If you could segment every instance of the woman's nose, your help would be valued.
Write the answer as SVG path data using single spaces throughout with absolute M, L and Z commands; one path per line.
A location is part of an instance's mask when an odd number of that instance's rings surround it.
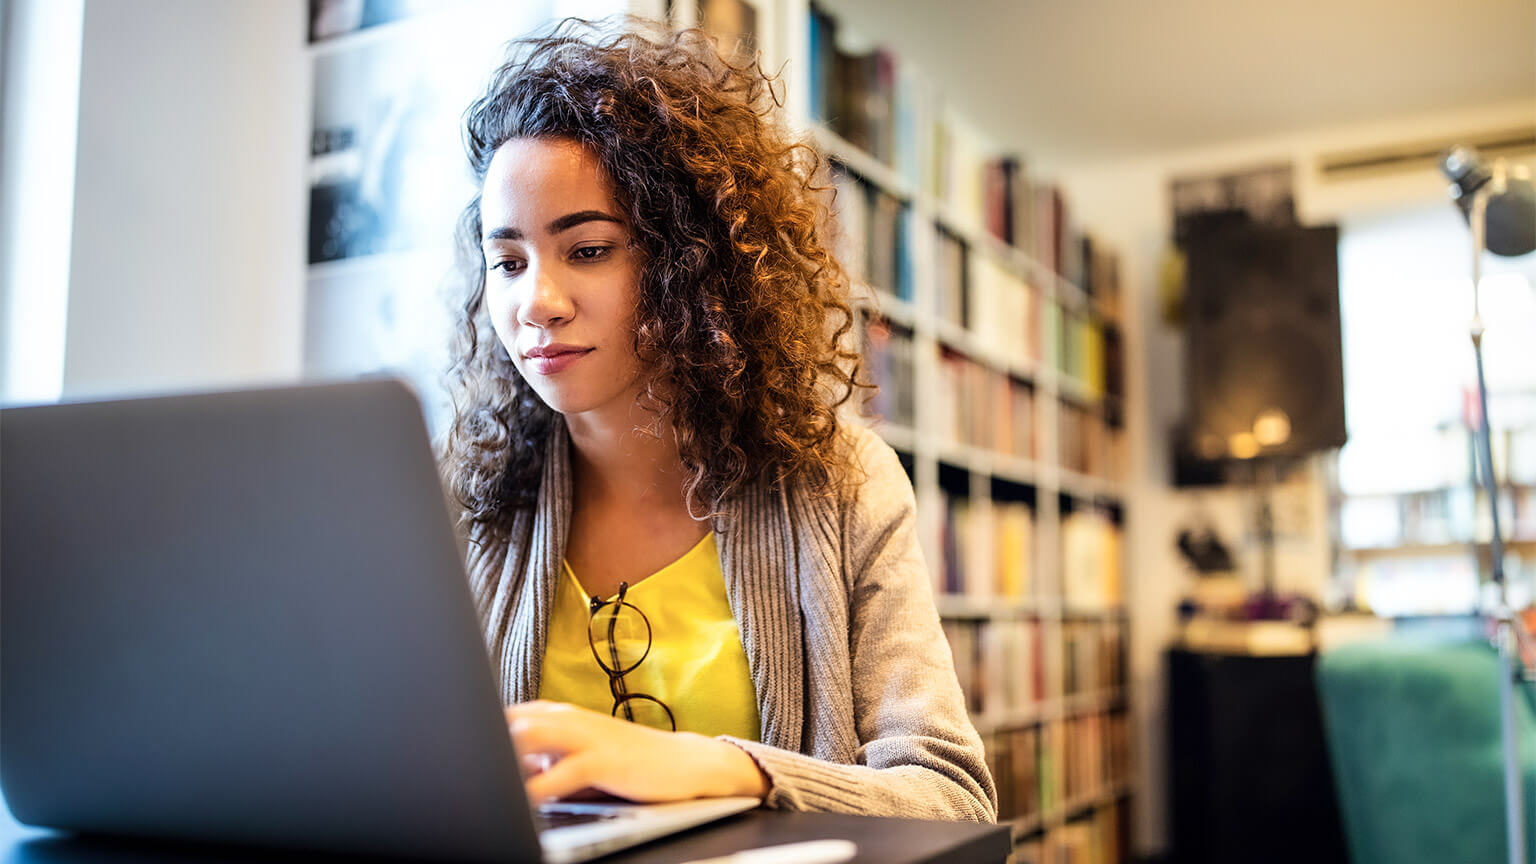
M 570 295 L 565 289 L 559 274 L 553 268 L 530 262 L 524 284 L 528 286 L 528 291 L 517 311 L 518 324 L 544 328 L 569 321 L 574 312 L 574 306 Z

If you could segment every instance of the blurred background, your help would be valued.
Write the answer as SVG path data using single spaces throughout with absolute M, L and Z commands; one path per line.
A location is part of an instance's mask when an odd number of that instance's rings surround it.
M 393 373 L 415 384 L 435 433 L 451 411 L 443 384 L 455 217 L 474 192 L 460 145 L 460 118 L 511 40 L 561 18 L 630 12 L 711 31 L 723 53 L 779 72 L 785 122 L 827 153 L 841 258 L 859 284 L 860 349 L 883 391 L 859 412 L 899 451 L 917 489 L 923 542 L 963 688 L 986 745 L 1020 861 L 1504 860 L 1506 833 L 1489 609 L 1531 607 L 1536 564 L 1536 254 L 1486 255 L 1479 294 L 1496 502 L 1478 485 L 1471 234 L 1440 167 L 1449 147 L 1464 144 L 1526 197 L 1536 153 L 1536 2 L 1517 0 L 1250 3 L 826 0 L 4 0 L 0 401 L 13 404 Z M 1527 683 L 1517 693 L 1528 842 L 1536 835 L 1536 723 Z M 1493 513 L 1502 526 L 1504 591 L 1491 582 Z

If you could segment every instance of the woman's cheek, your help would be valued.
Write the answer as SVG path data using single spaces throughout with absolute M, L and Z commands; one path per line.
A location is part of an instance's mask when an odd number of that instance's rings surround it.
M 502 292 L 488 292 L 485 301 L 486 311 L 493 329 L 502 345 L 507 352 L 510 359 L 516 362 L 515 340 L 515 327 L 511 325 L 505 298 Z

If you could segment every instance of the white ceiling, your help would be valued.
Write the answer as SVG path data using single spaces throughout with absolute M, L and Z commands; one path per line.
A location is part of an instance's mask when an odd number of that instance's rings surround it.
M 1087 162 L 1501 102 L 1529 100 L 1536 125 L 1536 0 L 1290 0 L 1284 3 L 1237 0 L 824 0 L 824 6 L 863 41 L 888 45 L 939 88 L 948 102 L 1001 144 L 1048 163 Z

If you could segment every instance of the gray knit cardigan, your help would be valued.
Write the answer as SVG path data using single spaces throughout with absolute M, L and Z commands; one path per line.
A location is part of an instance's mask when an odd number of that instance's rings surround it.
M 824 496 L 762 488 L 736 495 L 715 525 L 729 604 L 740 628 L 759 707 L 761 743 L 721 736 L 747 751 L 770 779 L 769 807 L 913 818 L 996 821 L 996 794 L 978 733 L 967 716 L 915 530 L 915 502 L 911 485 L 892 449 L 868 429 L 852 428 L 839 440 L 866 479 L 842 495 Z M 553 428 L 536 507 L 515 517 L 509 542 L 486 542 L 478 532 L 468 539 L 469 574 L 505 703 L 537 699 L 549 620 L 567 540 L 572 496 L 568 432 L 559 422 Z

